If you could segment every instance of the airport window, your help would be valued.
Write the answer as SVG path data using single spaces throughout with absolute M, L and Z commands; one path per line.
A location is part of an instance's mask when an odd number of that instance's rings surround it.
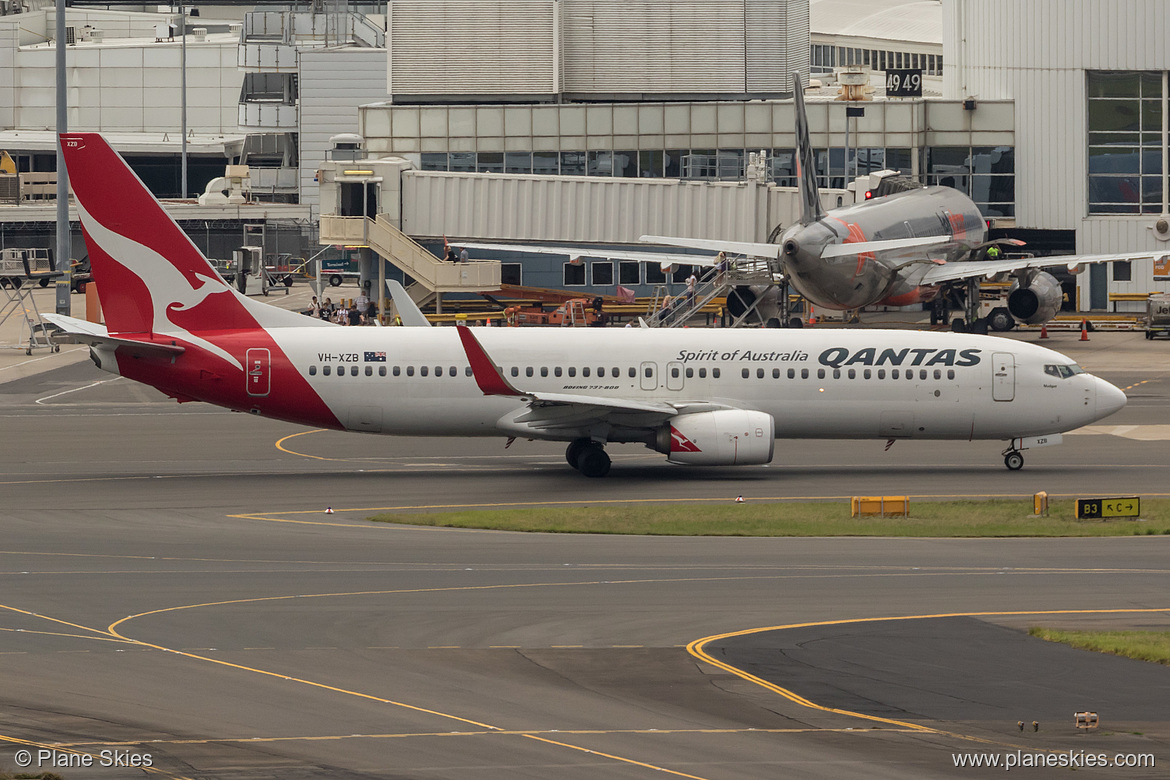
M 826 375 L 825 369 L 822 368 L 817 370 L 817 378 L 820 379 L 824 379 Z
M 789 370 L 788 368 L 787 375 L 788 379 L 794 379 L 795 377 L 795 369 L 790 368 Z
M 367 365 L 365 368 L 365 375 L 368 376 L 372 376 L 373 374 L 373 367 Z
M 576 375 L 576 368 L 574 367 L 569 367 L 568 370 L 568 376 L 571 377 L 575 377 Z
M 586 270 L 583 264 L 564 263 L 563 270 L 563 282 L 565 286 L 583 286 L 586 284 L 585 277 Z
M 411 377 L 413 377 L 415 372 L 413 366 L 407 366 L 406 369 L 406 376 Z
M 525 373 L 526 373 L 526 377 L 530 378 L 534 376 L 534 368 L 530 366 L 531 367 L 527 367 Z
M 659 263 L 646 263 L 645 283 L 648 285 L 660 285 L 666 283 L 666 275 Z
M 429 367 L 425 366 L 420 366 L 419 371 L 420 376 L 425 377 L 429 376 Z
M 641 283 L 641 263 L 637 261 L 624 261 L 619 263 L 619 284 L 626 285 L 637 285 Z
M 523 267 L 521 263 L 501 263 L 501 283 L 519 286 L 523 284 L 522 277 L 522 271 Z
M 512 378 L 513 377 L 518 377 L 519 375 L 519 368 L 517 367 L 512 367 L 510 370 Z
M 712 374 L 712 378 L 716 379 L 720 378 L 720 369 L 717 367 L 712 369 L 711 376 Z
M 746 379 L 749 378 L 750 373 L 748 368 L 743 368 L 742 371 L 742 378 Z
M 566 151 L 560 152 L 560 171 L 561 175 L 585 175 L 586 171 L 586 157 L 584 152 Z
M 1087 76 L 1088 152 L 1088 197 L 1090 214 L 1129 213 L 1159 214 L 1167 209 L 1167 193 L 1163 192 L 1162 175 L 1167 150 L 1161 133 L 1162 117 L 1167 108 L 1163 85 L 1165 73 L 1153 71 L 1088 71 Z
M 591 151 L 587 153 L 587 175 L 592 176 L 614 176 L 614 152 L 610 151 Z
M 397 377 L 401 375 L 401 370 L 400 366 L 394 366 L 393 369 L 393 376 Z
M 1006 146 L 991 147 L 932 147 L 927 150 L 927 183 L 951 187 L 967 194 L 987 217 L 1014 216 L 1015 184 L 1014 169 L 1014 147 Z
M 638 153 L 638 176 L 646 178 L 660 178 L 664 176 L 664 163 L 665 155 L 663 151 L 649 151 L 643 150 Z
M 1113 281 L 1132 281 L 1132 276 L 1131 261 L 1116 261 L 1111 263 Z
M 504 158 L 505 172 L 515 174 L 525 174 L 532 173 L 532 156 L 530 152 L 506 152 Z
M 449 170 L 453 172 L 468 172 L 472 173 L 476 172 L 476 156 L 474 152 L 453 152 L 449 154 Z
M 477 172 L 482 173 L 504 173 L 504 163 L 503 154 L 498 152 L 479 152 L 477 155 Z
M 532 153 L 532 173 L 540 175 L 555 175 L 559 174 L 559 158 L 557 152 L 543 152 L 537 151 Z
M 608 286 L 614 284 L 614 270 L 612 261 L 596 261 L 591 263 L 592 275 L 592 284 L 596 286 Z
M 420 162 L 422 170 L 433 171 L 448 171 L 448 153 L 422 153 Z
M 542 378 L 548 377 L 548 367 L 542 366 L 540 370 L 540 374 Z
M 378 372 L 380 377 L 385 377 L 387 374 L 387 370 L 386 366 L 379 366 L 379 368 Z
M 317 373 L 317 367 L 315 366 L 310 366 L 309 369 L 309 375 L 314 377 Z

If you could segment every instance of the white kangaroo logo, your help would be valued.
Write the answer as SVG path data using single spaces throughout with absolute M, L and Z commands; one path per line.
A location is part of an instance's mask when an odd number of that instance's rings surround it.
M 192 287 L 189 281 L 168 259 L 146 246 L 107 228 L 89 214 L 79 201 L 77 205 L 81 220 L 90 238 L 113 259 L 143 281 L 149 292 L 153 312 L 151 330 L 156 333 L 179 333 L 183 339 L 210 351 L 242 370 L 242 364 L 224 349 L 181 328 L 169 319 L 166 311 L 173 306 L 176 311 L 187 311 L 201 304 L 208 296 L 222 293 L 235 294 L 220 278 L 196 273 L 201 285 L 197 288 Z M 173 299 L 161 306 L 155 296 L 165 296 Z

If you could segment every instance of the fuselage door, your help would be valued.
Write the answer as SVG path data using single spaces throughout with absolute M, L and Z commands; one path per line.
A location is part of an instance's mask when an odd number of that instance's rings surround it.
M 684 379 L 684 366 L 682 362 L 677 361 L 673 361 L 666 364 L 666 385 L 668 390 L 677 391 L 683 389 Z
M 993 400 L 998 401 L 1010 401 L 1014 400 L 1015 376 L 1014 356 L 1009 353 L 993 353 Z
M 246 357 L 246 391 L 248 396 L 255 397 L 267 397 L 271 388 L 270 351 L 266 348 L 252 348 L 247 350 Z
M 657 365 L 653 362 L 643 362 L 640 366 L 640 386 L 643 391 L 652 391 L 657 389 Z

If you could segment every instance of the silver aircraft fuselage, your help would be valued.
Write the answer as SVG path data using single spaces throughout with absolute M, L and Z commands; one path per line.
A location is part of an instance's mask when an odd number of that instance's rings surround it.
M 932 299 L 939 288 L 919 286 L 919 281 L 934 261 L 955 261 L 968 257 L 971 250 L 984 242 L 986 233 L 984 219 L 975 204 L 967 196 L 950 187 L 931 186 L 866 201 L 829 211 L 823 218 L 809 224 L 795 224 L 783 233 L 781 260 L 793 288 L 816 306 L 844 310 L 878 304 L 907 305 Z M 927 237 L 931 236 L 953 236 L 953 241 L 943 245 L 822 257 L 822 251 L 830 244 Z

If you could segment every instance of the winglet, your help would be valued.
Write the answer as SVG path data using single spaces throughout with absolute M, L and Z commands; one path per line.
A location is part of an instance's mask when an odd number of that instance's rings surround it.
M 456 326 L 457 330 L 478 386 L 485 395 L 518 396 L 524 395 L 509 383 L 481 346 L 469 327 L 463 326 Z
M 821 203 L 816 182 L 815 166 L 801 76 L 799 72 L 792 72 L 792 82 L 794 98 L 796 141 L 797 143 L 796 158 L 798 173 L 798 184 L 801 201 L 801 224 L 807 225 L 825 218 L 825 212 Z
M 391 295 L 396 311 L 403 325 L 411 327 L 430 327 L 431 323 L 426 318 L 418 307 L 411 299 L 403 286 L 399 282 L 392 280 L 386 280 L 386 285 Z

